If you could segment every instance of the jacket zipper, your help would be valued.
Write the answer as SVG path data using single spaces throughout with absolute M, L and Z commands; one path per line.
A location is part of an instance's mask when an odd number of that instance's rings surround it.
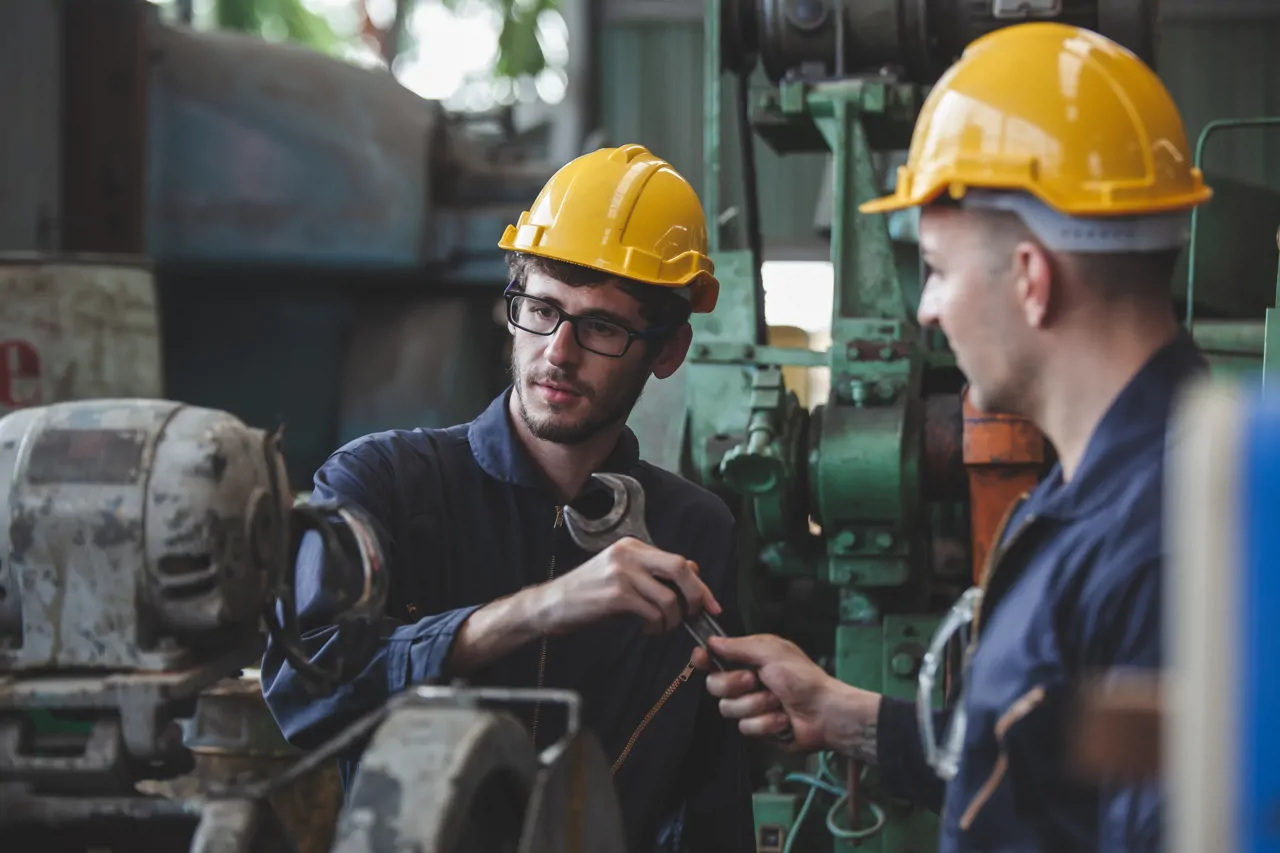
M 626 760 L 642 732 L 679 687 L 683 683 L 688 681 L 695 669 L 692 658 L 677 677 L 666 689 L 654 705 L 650 709 L 633 732 L 612 766 L 611 775 L 616 775 Z
M 976 646 L 980 622 L 987 603 L 987 594 L 1002 560 L 1013 548 L 1024 533 L 1036 520 L 1034 513 L 1026 518 L 1005 543 L 999 544 L 1010 521 L 1029 496 L 1029 492 L 1024 492 L 1017 500 L 1012 503 L 1001 522 L 993 540 L 994 546 L 989 553 L 980 584 L 983 594 L 976 607 L 973 620 L 971 650 Z
M 544 635 L 541 639 L 538 670 L 536 684 L 538 690 L 542 689 L 544 685 L 546 663 L 548 648 L 548 637 Z M 536 751 L 538 730 L 540 718 L 541 700 L 535 701 L 531 727 L 531 741 Z M 557 530 L 563 525 L 563 508 L 560 504 L 555 506 L 555 519 L 553 525 L 553 530 Z M 555 578 L 556 562 L 555 545 L 553 540 L 553 551 L 550 561 L 547 580 L 551 581 Z

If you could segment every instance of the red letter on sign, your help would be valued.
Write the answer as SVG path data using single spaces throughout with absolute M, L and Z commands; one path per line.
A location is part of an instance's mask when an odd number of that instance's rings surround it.
M 40 360 L 38 352 L 33 345 L 26 341 L 18 340 L 0 341 L 0 406 L 19 408 L 40 404 L 41 381 Z

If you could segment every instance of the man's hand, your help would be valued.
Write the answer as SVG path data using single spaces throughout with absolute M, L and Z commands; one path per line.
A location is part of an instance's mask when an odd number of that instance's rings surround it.
M 695 615 L 704 609 L 716 616 L 723 610 L 699 576 L 697 565 L 681 556 L 660 550 L 627 536 L 569 573 L 529 591 L 535 595 L 535 621 L 539 635 L 568 633 L 614 615 L 633 613 L 645 620 L 645 633 L 656 633 L 677 627 L 685 616 Z M 664 580 L 679 588 L 685 599 L 686 611 L 681 613 L 677 596 Z
M 615 615 L 633 613 L 644 619 L 646 634 L 677 628 L 684 617 L 705 610 L 716 616 L 723 610 L 698 575 L 698 565 L 676 554 L 666 552 L 629 537 L 615 543 L 580 566 L 551 581 L 525 589 L 476 610 L 458 629 L 444 669 L 449 676 L 465 675 L 485 667 L 539 636 L 566 634 Z M 673 582 L 683 595 L 688 612 L 681 614 L 677 594 L 661 581 Z
M 707 690 L 718 698 L 721 715 L 738 721 L 739 729 L 748 736 L 767 736 L 781 733 L 790 725 L 795 736 L 790 748 L 797 751 L 831 749 L 867 761 L 875 761 L 875 725 L 879 707 L 879 695 L 851 687 L 826 674 L 793 643 L 769 634 L 737 638 L 711 637 L 707 643 L 722 660 L 741 663 L 754 668 L 725 672 L 711 672 L 707 677 Z M 695 651 L 695 665 L 707 671 L 711 664 L 703 649 Z

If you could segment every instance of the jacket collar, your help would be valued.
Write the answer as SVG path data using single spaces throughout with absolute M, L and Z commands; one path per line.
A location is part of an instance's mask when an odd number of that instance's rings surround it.
M 1065 519 L 1094 513 L 1111 504 L 1133 479 L 1125 473 L 1136 464 L 1145 466 L 1150 456 L 1141 451 L 1163 443 L 1176 398 L 1184 383 L 1206 372 L 1208 363 L 1184 330 L 1175 339 L 1153 355 L 1118 395 L 1093 432 L 1075 477 L 1068 483 L 1063 484 L 1061 463 L 1056 464 L 1033 492 L 1028 502 L 1038 514 Z
M 509 385 L 468 427 L 468 441 L 473 455 L 479 465 L 489 476 L 506 483 L 540 489 L 547 489 L 547 480 L 520 443 L 510 419 L 508 404 L 513 388 Z M 634 468 L 639 461 L 639 441 L 629 426 L 625 428 L 610 455 L 599 470 L 624 473 Z

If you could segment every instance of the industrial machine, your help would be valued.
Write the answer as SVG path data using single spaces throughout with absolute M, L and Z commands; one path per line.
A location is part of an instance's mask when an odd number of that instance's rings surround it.
M 0 517 L 8 520 L 0 540 L 0 835 L 13 850 L 284 851 L 300 848 L 269 804 L 269 796 L 350 748 L 363 749 L 361 767 L 334 833 L 333 851 L 561 851 L 571 837 L 574 850 L 624 853 L 621 818 L 602 748 L 578 723 L 578 697 L 563 693 L 423 685 L 376 710 L 278 775 L 245 784 L 228 778 L 182 797 L 146 795 L 139 783 L 175 778 L 193 769 L 192 740 L 234 732 L 248 716 L 202 712 L 200 704 L 227 692 L 210 689 L 261 659 L 264 626 L 319 694 L 364 665 L 381 626 L 388 584 L 377 527 L 356 506 L 295 504 L 286 487 L 279 435 L 252 428 L 224 412 L 159 400 L 97 400 L 27 408 L 0 419 Z M 311 665 L 299 650 L 292 565 L 306 535 L 318 535 L 334 573 L 341 661 L 333 672 Z M 522 725 L 501 707 L 532 700 L 567 705 L 567 730 L 539 757 Z M 194 718 L 196 737 L 184 739 L 178 720 Z
M 298 629 L 293 618 L 277 619 L 276 601 L 285 615 L 293 613 L 292 559 L 305 531 L 316 530 L 347 584 L 334 592 L 345 606 L 341 634 L 351 653 L 336 672 L 307 668 L 318 689 L 347 676 L 375 635 L 387 591 L 379 542 L 361 511 L 353 507 L 292 506 L 277 435 L 248 427 L 226 413 L 160 400 L 99 400 L 26 408 L 0 419 L 0 467 L 6 487 L 0 495 L 0 516 L 6 520 L 0 542 L 0 825 L 6 838 L 41 844 L 42 832 L 63 843 L 117 845 L 144 820 L 149 838 L 162 847 L 193 818 L 179 802 L 139 796 L 134 787 L 142 779 L 166 779 L 188 771 L 192 762 L 176 719 L 192 716 L 199 693 L 261 658 L 264 622 L 286 649 L 296 649 Z
M 234 413 L 250 424 L 287 424 L 291 450 L 287 464 L 292 487 L 303 490 L 328 453 L 352 438 L 392 424 L 446 425 L 471 418 L 505 385 L 504 328 L 492 318 L 507 273 L 496 239 L 554 171 L 543 141 L 518 137 L 490 118 L 465 120 L 404 88 L 388 72 L 361 68 L 305 48 L 224 32 L 203 32 L 164 23 L 149 0 L 34 1 L 0 4 L 1 109 L 12 131 L 0 145 L 0 316 L 0 414 L 20 405 L 96 396 L 163 396 Z M 30 386 L 8 394 L 10 374 Z M 57 299 L 70 286 L 85 299 Z
M 1034 428 L 1020 419 L 979 414 L 966 404 L 963 380 L 940 335 L 917 327 L 914 317 L 922 284 L 913 213 L 870 216 L 857 213 L 858 204 L 889 191 L 928 87 L 976 36 L 1029 19 L 1059 20 L 1099 30 L 1155 65 L 1156 3 L 1103 0 L 923 3 L 910 0 L 707 0 L 705 20 L 705 201 L 722 295 L 715 315 L 695 318 L 695 342 L 687 369 L 685 473 L 738 506 L 742 530 L 741 596 L 749 631 L 773 631 L 795 640 L 842 680 L 901 698 L 916 699 L 919 667 L 935 627 L 951 603 L 979 576 L 1000 519 L 1017 494 L 1033 486 L 1052 461 L 1052 450 Z M 835 282 L 830 348 L 823 352 L 769 346 L 763 318 L 759 200 L 755 196 L 753 138 L 779 153 L 828 152 L 830 192 L 818 218 L 827 226 Z M 755 798 L 759 851 L 858 850 L 897 853 L 935 849 L 937 817 L 885 798 L 872 769 L 828 755 L 813 756 L 806 767 L 765 747 L 760 762 L 770 782 Z M 1220 371 L 1257 369 L 1263 358 L 1261 313 L 1273 304 L 1265 276 L 1258 300 L 1246 293 L 1242 275 L 1230 288 L 1213 286 L 1187 295 L 1188 325 L 1196 306 L 1211 318 L 1194 325 L 1195 335 Z M 735 78 L 747 201 L 739 237 L 720 227 L 722 78 L 725 73 Z M 783 369 L 821 366 L 829 368 L 830 396 L 810 412 L 784 380 Z M 1264 232 L 1261 258 L 1274 271 L 1274 245 Z M 1185 274 L 1206 276 L 1193 250 Z M 949 689 L 948 677 L 933 690 L 936 704 Z M 1215 219 L 1215 233 L 1231 240 L 1223 218 Z M 1258 226 L 1274 233 L 1277 216 Z

